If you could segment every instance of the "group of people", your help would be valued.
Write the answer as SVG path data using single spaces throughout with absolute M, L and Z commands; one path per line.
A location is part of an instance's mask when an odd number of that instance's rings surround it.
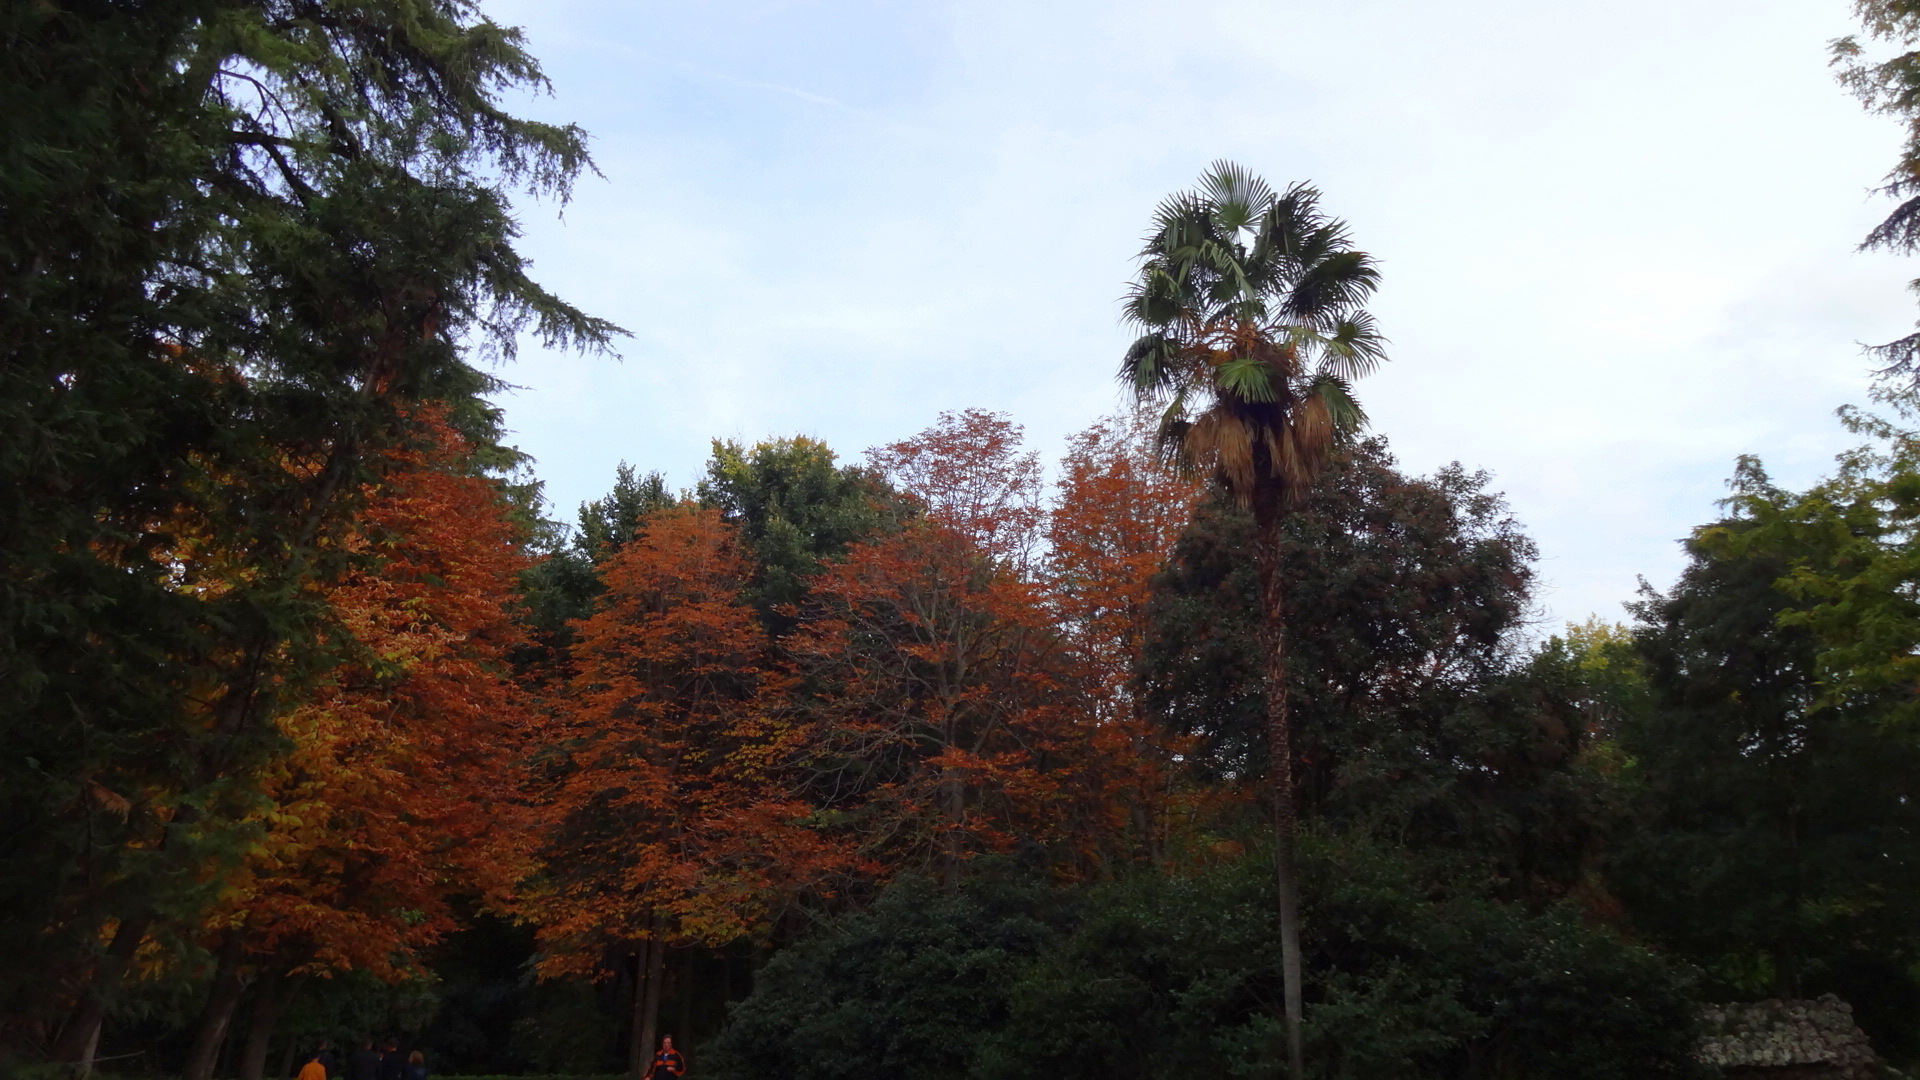
M 428 1080 L 428 1072 L 423 1053 L 417 1049 L 403 1055 L 396 1040 L 388 1040 L 384 1048 L 376 1049 L 373 1039 L 364 1039 L 359 1048 L 351 1052 L 343 1063 L 328 1040 L 322 1040 L 299 1072 L 297 1080 Z M 660 1051 L 653 1056 L 644 1080 L 678 1080 L 686 1071 L 685 1058 L 674 1048 L 672 1037 L 663 1037 Z
M 427 1080 L 428 1072 L 423 1053 L 417 1049 L 403 1055 L 396 1040 L 388 1040 L 383 1048 L 376 1049 L 373 1039 L 364 1039 L 359 1047 L 348 1054 L 344 1062 L 332 1048 L 329 1040 L 322 1040 L 300 1071 L 297 1080 Z

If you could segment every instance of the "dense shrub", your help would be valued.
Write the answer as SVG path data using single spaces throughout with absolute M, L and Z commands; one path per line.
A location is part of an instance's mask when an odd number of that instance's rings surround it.
M 749 1080 L 777 1077 L 799 1080 L 927 1080 L 968 1076 L 981 1034 L 1005 1026 L 1008 987 L 1054 935 L 1061 898 L 1045 885 L 995 869 L 950 892 L 920 877 L 901 880 L 884 892 L 869 911 L 843 917 L 774 956 L 757 976 L 754 993 L 735 1008 L 707 1063 L 714 1074 Z
M 1186 874 L 1150 874 L 1051 895 L 1041 886 L 987 881 L 948 894 L 921 880 L 896 885 L 869 913 L 845 917 L 775 958 L 722 1037 L 724 1075 L 805 1079 L 969 1076 L 1000 1080 L 1104 1080 L 1169 1076 L 1273 1076 L 1280 1071 L 1278 948 L 1270 862 L 1252 857 Z M 1334 1080 L 1547 1076 L 1596 1080 L 1691 1076 L 1692 1008 L 1687 978 L 1653 954 L 1559 906 L 1532 911 L 1456 886 L 1444 887 L 1408 852 L 1322 836 L 1309 838 L 1301 853 L 1308 957 L 1307 1024 L 1311 1075 Z
M 1301 852 L 1308 976 L 1306 1021 L 1311 1074 L 1331 1078 L 1556 1076 L 1598 1080 L 1690 1075 L 1691 1007 L 1686 980 L 1654 955 L 1557 907 L 1536 913 L 1457 889 L 1437 889 L 1408 854 L 1321 838 L 1310 839 Z M 1280 991 L 1270 863 L 1248 859 L 1187 877 L 1148 876 L 1091 890 L 1076 927 L 1023 973 L 1010 992 L 1009 1023 L 987 1042 L 980 1073 L 1003 1080 L 1211 1075 L 1270 1076 L 1281 1071 Z

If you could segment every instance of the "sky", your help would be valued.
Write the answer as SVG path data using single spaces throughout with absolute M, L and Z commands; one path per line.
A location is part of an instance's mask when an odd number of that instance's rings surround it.
M 712 438 L 821 437 L 846 459 L 928 427 L 943 409 L 1006 411 L 1050 460 L 1068 435 L 1123 404 L 1113 373 L 1130 338 L 1118 309 L 1155 204 L 1225 157 L 1275 182 L 1311 181 L 1383 271 L 1372 309 L 1391 342 L 1389 363 L 1356 391 L 1406 469 L 1420 474 L 1454 461 L 1486 471 L 1540 547 L 1541 625 L 1624 615 L 1640 576 L 1664 588 L 1683 565 L 1679 541 L 1713 514 L 1737 455 L 1758 454 L 1782 484 L 1811 484 L 1850 441 L 1833 410 L 1866 399 L 1869 365 L 1858 344 L 1906 334 L 1919 314 L 1905 284 L 1920 266 L 1854 247 L 1890 205 L 1871 190 L 1896 159 L 1900 130 L 1844 93 L 1827 67 L 1827 42 L 1855 28 L 1845 0 L 1611 0 L 1607 3 L 1191 0 L 643 3 L 495 0 L 484 8 L 495 21 L 523 27 L 554 88 L 520 109 L 587 129 L 601 176 L 584 179 L 568 206 L 523 202 L 523 246 L 544 285 L 630 331 L 616 360 L 527 349 L 502 375 L 519 388 L 501 399 L 515 443 L 533 455 L 559 517 L 606 491 L 621 460 L 684 488 L 698 480 Z

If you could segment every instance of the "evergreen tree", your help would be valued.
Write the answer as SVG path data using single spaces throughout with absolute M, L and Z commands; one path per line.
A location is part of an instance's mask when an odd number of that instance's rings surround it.
M 1635 638 L 1646 668 L 1647 705 L 1622 726 L 1621 741 L 1634 763 L 1639 820 L 1612 861 L 1611 876 L 1636 927 L 1704 968 L 1716 994 L 1732 997 L 1809 996 L 1832 990 L 1852 1002 L 1883 1052 L 1910 1055 L 1920 1006 L 1920 933 L 1920 741 L 1912 737 L 1914 645 L 1920 641 L 1920 609 L 1910 591 L 1920 553 L 1913 538 L 1920 474 L 1915 436 L 1876 426 L 1891 448 L 1852 453 L 1838 476 L 1800 494 L 1775 487 L 1754 460 L 1743 460 L 1727 518 L 1695 531 L 1680 580 L 1664 594 L 1649 592 L 1638 606 Z
M 1527 657 L 1520 644 L 1527 626 L 1535 549 L 1485 477 L 1451 466 L 1425 478 L 1402 474 L 1382 440 L 1371 438 L 1337 457 L 1286 523 L 1281 540 L 1282 590 L 1298 636 L 1288 678 L 1304 815 L 1403 842 L 1453 851 L 1511 880 L 1516 891 L 1564 892 L 1579 883 L 1606 827 L 1610 788 L 1596 772 L 1594 725 L 1585 680 L 1555 656 Z M 1157 583 L 1141 681 L 1148 706 L 1177 733 L 1197 739 L 1186 759 L 1197 782 L 1230 783 L 1266 773 L 1267 684 L 1260 678 L 1258 579 L 1242 553 L 1254 544 L 1251 517 L 1226 499 L 1202 505 Z
M 783 636 L 796 625 L 793 613 L 809 594 L 808 579 L 820 570 L 822 561 L 843 554 L 850 545 L 896 527 L 913 510 L 876 471 L 859 466 L 837 466 L 833 453 L 824 443 L 802 436 L 765 440 L 749 448 L 730 441 L 715 440 L 706 475 L 696 489 L 702 504 L 718 509 L 738 527 L 753 552 L 757 566 L 749 596 L 774 634 Z
M 9 1041 L 28 1052 L 85 1060 L 133 956 L 156 928 L 193 921 L 238 845 L 257 770 L 280 746 L 272 721 L 288 696 L 328 663 L 320 641 L 329 616 L 317 586 L 346 572 L 353 557 L 337 540 L 384 450 L 410 439 L 409 409 L 436 401 L 466 430 L 490 422 L 478 396 L 494 382 L 465 358 L 466 343 L 510 356 L 522 331 L 555 345 L 602 346 L 615 331 L 539 288 L 516 249 L 507 192 L 517 187 L 562 197 L 588 161 L 581 131 L 513 117 L 499 99 L 544 82 L 517 33 L 482 18 L 471 3 L 392 0 L 350 6 L 304 0 L 167 0 L 157 3 L 10 4 L 0 16 L 0 147 L 0 479 L 0 734 L 10 751 L 1 767 L 0 1004 Z

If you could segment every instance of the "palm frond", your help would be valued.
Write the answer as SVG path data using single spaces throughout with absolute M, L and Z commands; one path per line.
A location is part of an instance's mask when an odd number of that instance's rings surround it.
M 1321 372 L 1314 377 L 1307 388 L 1306 400 L 1320 402 L 1325 409 L 1335 437 L 1343 442 L 1366 426 L 1368 418 L 1352 393 L 1350 383 L 1333 373 Z
M 1334 323 L 1331 332 L 1321 337 L 1322 358 L 1320 370 L 1349 382 L 1369 374 L 1385 361 L 1386 339 L 1379 332 L 1373 317 L 1365 311 L 1354 311 Z
M 1177 320 L 1190 305 L 1186 295 L 1186 282 L 1182 273 L 1157 266 L 1145 268 L 1124 302 L 1124 318 L 1142 327 L 1163 328 Z
M 1141 253 L 1142 257 L 1180 259 L 1196 245 L 1212 238 L 1213 233 L 1211 209 L 1204 199 L 1194 192 L 1180 192 L 1165 199 L 1155 211 L 1152 230 Z
M 1214 384 L 1223 395 L 1246 402 L 1267 404 L 1276 401 L 1280 395 L 1274 368 L 1261 359 L 1253 356 L 1242 356 L 1230 360 L 1218 366 L 1214 373 Z
M 1258 470 L 1254 452 L 1254 433 L 1241 418 L 1216 406 L 1200 416 L 1185 434 L 1184 447 L 1197 468 L 1210 470 L 1230 491 L 1243 500 L 1250 496 L 1258 481 Z
M 1177 387 L 1163 411 L 1155 433 L 1155 441 L 1161 462 L 1189 475 L 1196 466 L 1186 449 L 1187 436 L 1193 424 L 1186 417 L 1189 387 L 1182 385 Z
M 1231 232 L 1255 227 L 1274 200 L 1274 193 L 1266 181 L 1237 163 L 1223 159 L 1214 161 L 1202 178 L 1200 190 L 1212 207 L 1214 220 L 1220 228 Z
M 1118 373 L 1118 380 L 1133 391 L 1137 398 L 1148 399 L 1167 393 L 1175 375 L 1170 361 L 1178 345 L 1165 332 L 1151 332 L 1138 337 L 1127 351 Z
M 1282 481 L 1282 490 L 1290 500 L 1310 483 L 1312 475 L 1320 460 L 1302 440 L 1300 428 L 1295 424 L 1279 428 L 1269 428 L 1265 433 L 1265 442 L 1269 456 L 1271 472 Z
M 1297 261 L 1305 238 L 1322 226 L 1323 219 L 1318 209 L 1319 192 L 1309 184 L 1298 182 L 1291 185 L 1275 199 L 1261 224 L 1260 235 L 1277 259 Z
M 1304 266 L 1281 306 L 1282 316 L 1323 327 L 1330 325 L 1362 305 L 1378 285 L 1379 273 L 1367 253 L 1348 249 L 1320 253 Z

